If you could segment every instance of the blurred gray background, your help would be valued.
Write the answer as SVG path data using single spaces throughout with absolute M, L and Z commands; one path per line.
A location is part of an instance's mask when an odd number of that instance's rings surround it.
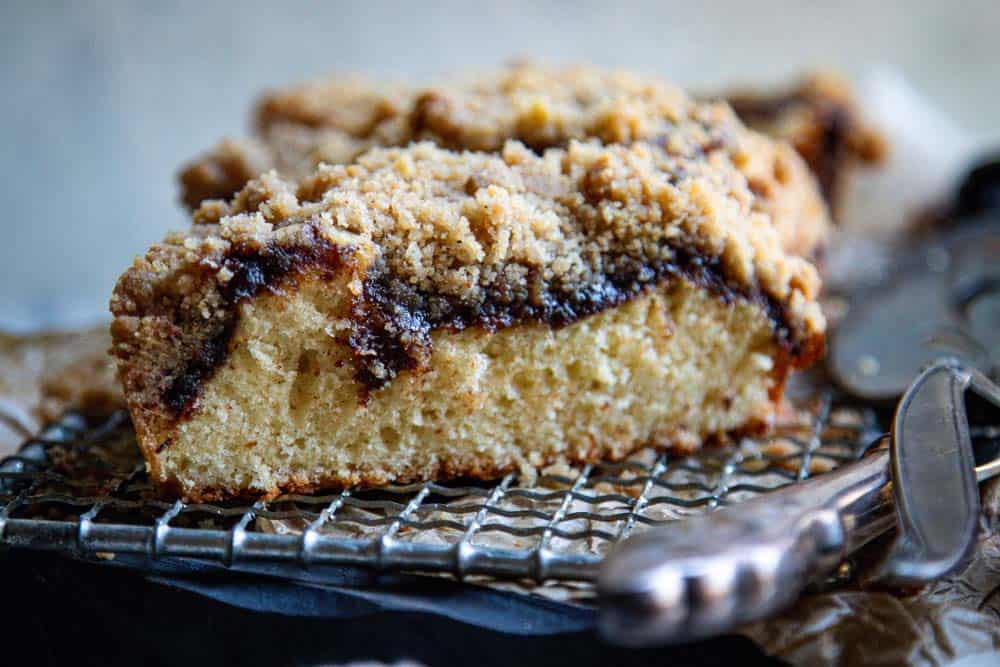
M 833 66 L 855 76 L 876 65 L 895 65 L 932 101 L 977 136 L 996 137 L 1000 119 L 1000 2 L 859 1 L 834 3 L 773 1 L 609 3 L 533 2 L 364 3 L 247 1 L 39 2 L 5 0 L 0 7 L 0 85 L 0 185 L 5 205 L 0 260 L 6 280 L 0 281 L 0 328 L 21 330 L 50 326 L 74 326 L 102 318 L 113 281 L 130 260 L 168 229 L 185 225 L 173 177 L 178 166 L 225 135 L 243 134 L 251 101 L 261 89 L 337 71 L 362 71 L 384 76 L 425 78 L 457 68 L 495 64 L 520 55 L 555 61 L 587 61 L 657 73 L 702 90 L 733 83 L 776 83 L 814 66 Z

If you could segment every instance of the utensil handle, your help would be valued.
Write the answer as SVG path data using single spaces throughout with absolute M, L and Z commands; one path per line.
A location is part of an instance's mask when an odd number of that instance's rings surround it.
M 600 629 L 608 640 L 633 646 L 694 640 L 723 632 L 766 616 L 794 600 L 815 573 L 830 571 L 848 552 L 888 529 L 894 520 L 889 489 L 889 453 L 882 447 L 862 459 L 830 473 L 764 495 L 737 506 L 694 519 L 675 522 L 629 538 L 608 556 L 599 575 Z
M 896 410 L 892 423 L 891 458 L 894 503 L 898 521 L 899 532 L 879 574 L 882 579 L 893 584 L 911 585 L 935 579 L 954 571 L 973 551 L 980 512 L 975 459 L 965 406 L 965 392 L 971 387 L 996 391 L 996 387 L 973 369 L 963 366 L 958 360 L 938 359 L 922 371 L 904 394 Z

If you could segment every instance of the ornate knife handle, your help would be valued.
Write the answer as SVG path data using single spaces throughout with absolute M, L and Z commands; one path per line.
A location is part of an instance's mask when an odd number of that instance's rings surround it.
M 630 646 L 695 640 L 717 634 L 772 614 L 795 599 L 811 579 L 834 568 L 846 554 L 888 529 L 894 521 L 889 484 L 889 453 L 880 447 L 858 462 L 806 482 L 793 485 L 703 517 L 675 522 L 630 538 L 607 557 L 598 580 L 601 632 L 610 640 Z

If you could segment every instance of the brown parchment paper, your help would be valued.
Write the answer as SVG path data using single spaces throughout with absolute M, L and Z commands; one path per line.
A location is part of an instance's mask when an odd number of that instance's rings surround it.
M 1000 538 L 998 518 L 1000 511 L 1000 483 L 984 484 L 980 540 L 971 561 L 957 573 L 913 592 L 885 590 L 866 580 L 873 568 L 880 545 L 873 545 L 859 554 L 860 567 L 854 582 L 825 592 L 805 595 L 789 609 L 775 617 L 746 628 L 742 631 L 772 654 L 797 665 L 946 665 L 966 656 L 981 656 L 983 665 L 1000 664 Z

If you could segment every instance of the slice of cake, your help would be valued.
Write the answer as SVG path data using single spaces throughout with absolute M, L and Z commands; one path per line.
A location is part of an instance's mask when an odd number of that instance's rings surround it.
M 812 264 L 784 251 L 775 228 L 732 157 L 739 129 L 726 108 L 685 103 L 670 133 L 659 142 L 606 145 L 592 141 L 537 152 L 511 141 L 494 153 L 453 151 L 425 142 L 398 149 L 373 149 L 348 166 L 325 166 L 295 183 L 270 174 L 251 181 L 231 202 L 209 201 L 194 213 L 194 227 L 155 245 L 120 278 L 111 300 L 113 347 L 130 410 L 152 478 L 194 499 L 458 476 L 491 477 L 528 465 L 622 457 L 644 446 L 695 448 L 706 440 L 761 429 L 772 415 L 789 372 L 814 360 L 822 348 L 824 323 L 815 299 L 820 284 Z
M 637 142 L 664 143 L 680 136 L 674 125 L 685 120 L 690 101 L 680 90 L 658 78 L 589 67 L 548 67 L 521 62 L 496 70 L 420 88 L 377 84 L 353 78 L 322 81 L 268 94 L 261 99 L 254 114 L 256 137 L 239 140 L 228 139 L 184 168 L 180 175 L 183 201 L 192 208 L 209 198 L 230 198 L 252 177 L 272 168 L 293 182 L 308 177 L 318 164 L 345 164 L 372 147 L 404 146 L 414 141 L 429 141 L 449 149 L 499 152 L 508 140 L 516 139 L 538 153 L 577 140 L 595 139 L 606 145 Z M 719 113 L 703 129 L 710 134 L 705 147 L 727 146 L 733 166 L 744 174 L 755 193 L 752 206 L 769 214 L 786 251 L 811 257 L 823 246 L 830 228 L 826 209 L 809 169 L 788 143 L 768 141 L 743 127 L 734 116 Z

